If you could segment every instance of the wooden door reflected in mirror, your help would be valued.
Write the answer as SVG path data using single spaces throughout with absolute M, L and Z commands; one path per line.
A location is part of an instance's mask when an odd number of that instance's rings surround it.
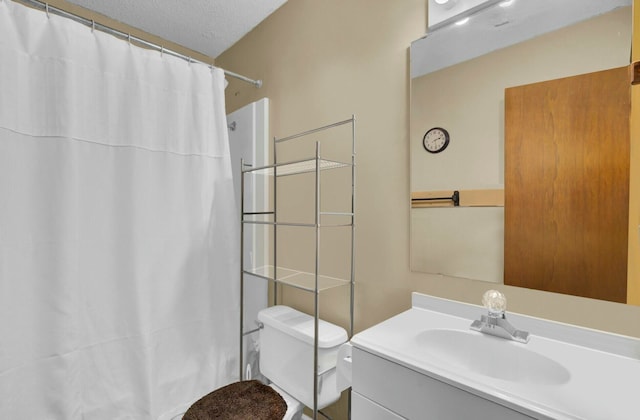
M 630 129 L 629 125 L 630 95 L 628 67 L 614 69 L 505 89 L 505 245 L 504 278 L 505 284 L 625 303 L 627 298 L 627 267 Z

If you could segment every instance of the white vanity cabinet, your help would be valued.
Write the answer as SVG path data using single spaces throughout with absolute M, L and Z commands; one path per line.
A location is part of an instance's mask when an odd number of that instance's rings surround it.
M 446 383 L 355 347 L 353 351 L 352 420 L 396 420 L 400 419 L 421 420 L 458 420 L 462 419 L 487 420 L 516 420 L 533 418 L 450 385 Z

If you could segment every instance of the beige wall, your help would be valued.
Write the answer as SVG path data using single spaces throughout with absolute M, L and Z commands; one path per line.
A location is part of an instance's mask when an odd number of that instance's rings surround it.
M 271 98 L 271 134 L 283 136 L 354 115 L 357 119 L 357 135 L 356 330 L 362 330 L 410 307 L 410 291 L 416 291 L 461 301 L 478 303 L 488 284 L 459 278 L 410 272 L 409 264 L 409 44 L 423 35 L 426 24 L 426 0 L 322 0 L 288 0 L 290 1 L 215 61 L 222 67 L 265 81 L 260 90 L 233 80 L 227 90 L 227 105 L 229 112 L 264 96 Z M 508 295 L 509 310 L 570 323 L 640 337 L 640 307 L 624 305 L 530 290 L 499 286 Z M 321 296 L 324 318 L 341 320 L 344 316 L 334 314 L 345 309 L 333 302 L 343 302 L 337 291 Z M 309 306 L 309 299 L 296 295 L 286 303 L 304 307 Z
M 359 0 L 339 1 L 291 0 L 216 61 L 219 66 L 264 80 L 264 87 L 258 90 L 233 80 L 227 89 L 227 108 L 231 111 L 263 96 L 271 99 L 271 134 L 279 137 L 357 115 L 357 226 L 356 279 L 358 283 L 356 299 L 356 328 L 361 329 L 374 324 L 407 308 L 410 302 L 410 290 L 415 288 L 408 284 L 408 128 L 408 45 L 424 30 L 426 19 L 425 0 L 383 1 Z M 322 307 L 332 309 L 332 303 L 340 297 L 338 290 L 321 296 Z M 345 318 L 346 310 L 323 311 L 328 319 Z M 296 294 L 296 299 L 305 299 L 304 303 L 287 303 L 297 306 L 307 306 L 310 300 Z

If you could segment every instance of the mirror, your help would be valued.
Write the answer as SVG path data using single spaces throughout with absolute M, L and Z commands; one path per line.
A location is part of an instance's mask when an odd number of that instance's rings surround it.
M 502 283 L 504 275 L 505 208 L 501 201 L 505 183 L 505 89 L 513 87 L 625 66 L 630 64 L 632 27 L 631 0 L 517 0 L 496 2 L 489 0 L 484 8 L 475 5 L 470 12 L 445 17 L 445 22 L 436 22 L 425 36 L 411 44 L 411 118 L 410 141 L 412 198 L 421 192 L 432 198 L 442 192 L 461 191 L 461 197 L 474 201 L 476 191 L 481 197 L 478 206 L 411 208 L 411 270 Z M 425 133 L 435 127 L 445 128 L 449 134 L 448 145 L 440 153 L 429 153 L 423 144 Z M 455 24 L 466 13 L 470 20 L 464 25 Z M 442 6 L 430 0 L 429 11 Z M 462 5 L 465 0 L 458 0 L 451 10 Z

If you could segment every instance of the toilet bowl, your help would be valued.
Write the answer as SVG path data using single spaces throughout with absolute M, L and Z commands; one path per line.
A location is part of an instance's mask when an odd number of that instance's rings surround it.
M 268 385 L 277 392 L 285 401 L 287 405 L 287 410 L 282 420 L 302 420 L 304 406 L 301 402 L 297 400 L 273 384 Z

